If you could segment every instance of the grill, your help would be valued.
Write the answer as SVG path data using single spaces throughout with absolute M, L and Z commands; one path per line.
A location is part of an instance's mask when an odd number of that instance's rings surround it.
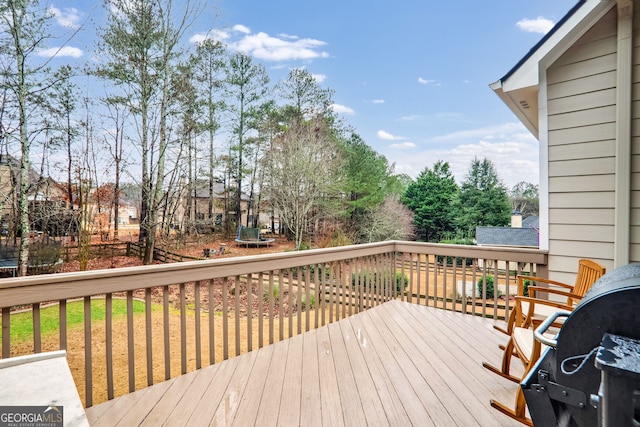
M 611 271 L 594 284 L 590 290 L 570 314 L 558 314 L 549 319 L 536 330 L 536 338 L 550 345 L 521 384 L 532 420 L 536 426 L 591 426 L 618 427 L 627 426 L 640 427 L 640 264 L 631 264 Z M 558 317 L 566 317 L 556 338 L 551 340 L 542 335 Z

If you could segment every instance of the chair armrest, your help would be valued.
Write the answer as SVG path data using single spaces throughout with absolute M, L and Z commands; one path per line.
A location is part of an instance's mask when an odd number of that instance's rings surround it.
M 529 302 L 530 306 L 529 310 L 531 311 L 536 304 L 549 306 L 570 311 L 574 308 L 569 306 L 565 303 L 553 301 L 532 297 L 522 296 L 516 296 L 515 299 L 516 306 L 520 305 L 523 302 Z
M 566 311 L 572 311 L 573 307 L 561 302 L 551 301 L 532 297 L 516 296 L 515 299 L 515 305 L 514 310 L 516 314 L 516 318 L 518 318 L 517 314 L 520 313 L 520 318 L 524 317 L 525 320 L 520 324 L 526 326 L 530 325 L 534 317 L 535 309 L 535 305 L 542 305 Z M 528 311 L 525 314 L 522 309 L 522 305 L 523 301 L 529 303 Z
M 536 286 L 529 286 L 528 288 L 529 292 L 529 296 L 536 298 L 538 298 L 536 294 L 539 293 L 549 293 L 564 296 L 571 299 L 578 300 L 582 299 L 582 296 L 573 293 L 560 290 L 556 289 Z
M 529 279 L 527 280 L 553 285 L 568 289 L 572 289 L 575 287 L 572 285 L 570 285 L 560 282 L 549 279 L 542 278 L 533 276 L 518 276 L 518 278 L 522 277 L 524 279 Z
M 517 295 L 524 296 L 524 281 L 528 280 L 532 282 L 543 283 L 556 286 L 567 289 L 572 290 L 574 286 L 570 285 L 560 282 L 549 279 L 542 278 L 534 276 L 519 275 L 516 277 L 517 281 Z

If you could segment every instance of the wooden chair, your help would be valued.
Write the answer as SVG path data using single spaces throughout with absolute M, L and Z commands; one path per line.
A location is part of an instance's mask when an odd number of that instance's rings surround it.
M 506 331 L 510 331 L 510 337 L 504 348 L 501 368 L 497 368 L 483 361 L 484 367 L 501 376 L 515 382 L 520 382 L 534 367 L 540 356 L 546 347 L 534 338 L 534 333 L 533 329 L 554 313 L 561 311 L 569 313 L 597 280 L 605 274 L 606 268 L 590 260 L 583 260 L 579 261 L 579 267 L 575 285 L 572 286 L 549 280 L 526 276 L 519 276 L 519 289 L 523 289 L 524 280 L 532 280 L 561 288 L 561 289 L 533 286 L 529 286 L 529 296 L 518 295 L 515 299 L 515 306 L 510 316 Z M 491 406 L 506 415 L 526 425 L 533 426 L 532 421 L 526 417 L 526 402 L 522 390 L 519 386 L 516 391 L 515 404 L 513 409 L 506 405 L 494 400 L 490 401 Z M 510 363 L 513 355 L 519 358 L 523 364 L 525 371 L 523 377 L 517 377 L 510 374 Z M 568 297 L 566 302 L 557 302 L 536 298 L 536 294 L 545 292 Z M 555 322 L 555 318 L 549 318 L 549 322 L 557 328 L 549 330 L 552 335 L 556 333 L 562 323 Z
M 518 356 L 525 366 L 525 371 L 523 378 L 527 377 L 536 366 L 536 363 L 542 354 L 547 348 L 545 342 L 554 347 L 557 340 L 557 335 L 558 331 L 551 326 L 557 323 L 557 319 L 569 316 L 571 311 L 556 311 L 552 316 L 547 319 L 542 326 L 537 329 L 535 334 L 533 328 L 519 327 L 515 327 L 513 331 L 512 338 L 514 349 Z M 491 406 L 506 415 L 526 425 L 533 426 L 532 420 L 526 416 L 526 402 L 523 391 L 521 387 L 517 387 L 516 391 L 514 408 L 513 409 L 506 405 L 494 400 L 490 401 Z M 538 337 L 534 336 L 538 333 Z
M 571 311 L 576 303 L 582 298 L 596 281 L 606 273 L 606 268 L 592 260 L 580 259 L 575 284 L 571 286 L 560 282 L 533 276 L 518 276 L 517 280 L 518 286 L 518 294 L 515 299 L 515 305 L 509 316 L 506 329 L 493 325 L 498 330 L 510 336 L 506 345 L 502 346 L 503 352 L 502 362 L 499 368 L 483 361 L 484 367 L 501 376 L 515 382 L 520 382 L 521 378 L 510 374 L 511 356 L 520 356 L 516 350 L 513 335 L 515 328 L 534 328 L 557 310 Z M 554 301 L 538 298 L 541 293 L 553 294 L 567 297 L 565 301 Z M 528 285 L 528 296 L 524 296 L 524 284 L 526 280 L 537 283 L 537 285 Z M 547 286 L 538 286 L 543 283 Z M 562 326 L 556 323 L 556 327 Z
M 525 366 L 525 370 L 523 378 L 527 376 L 546 347 L 542 344 L 534 339 L 533 330 L 529 328 L 515 327 L 512 336 L 513 348 Z M 532 420 L 526 416 L 526 401 L 521 387 L 517 387 L 516 392 L 514 409 L 502 403 L 492 399 L 490 405 L 502 413 L 528 426 L 533 426 Z
M 606 273 L 606 268 L 594 261 L 580 258 L 575 283 L 571 285 L 548 279 L 531 276 L 520 275 L 517 277 L 518 297 L 526 296 L 524 283 L 528 281 L 538 284 L 533 286 L 529 285 L 527 289 L 529 298 L 539 298 L 537 294 L 545 293 L 563 296 L 567 298 L 566 301 L 562 301 L 566 306 L 573 307 L 575 303 L 579 302 L 586 293 L 595 282 Z M 556 310 L 544 304 L 540 304 L 533 313 L 529 313 L 530 309 L 528 300 L 522 300 L 522 311 L 518 317 L 515 309 L 511 312 L 508 320 L 506 329 L 494 324 L 494 328 L 510 336 L 514 326 L 521 326 L 527 316 L 522 317 L 523 314 L 531 314 L 530 320 L 538 324 Z

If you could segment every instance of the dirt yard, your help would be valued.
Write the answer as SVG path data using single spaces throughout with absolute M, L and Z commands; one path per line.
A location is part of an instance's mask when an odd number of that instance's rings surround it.
M 198 258 L 204 259 L 204 250 L 209 248 L 212 252 L 219 250 L 221 246 L 224 246 L 224 254 L 215 254 L 210 255 L 210 259 L 284 252 L 294 250 L 294 245 L 283 238 L 277 237 L 273 244 L 266 246 L 253 247 L 237 246 L 235 240 L 230 238 L 221 238 L 213 236 L 202 236 L 194 238 L 188 242 L 168 241 L 159 243 L 159 247 L 175 253 Z M 94 270 L 129 267 L 143 265 L 140 259 L 133 257 L 117 256 L 110 258 L 93 258 L 89 260 L 88 270 Z M 80 271 L 78 260 L 71 260 L 63 265 L 63 272 L 69 272 Z M 96 237 L 92 243 L 98 244 L 103 243 Z M 127 241 L 131 238 L 127 236 L 119 241 Z M 70 245 L 74 243 L 66 242 Z
M 283 239 L 277 239 L 272 245 L 259 247 L 248 247 L 236 246 L 234 239 L 212 239 L 204 237 L 190 243 L 173 243 L 160 246 L 172 252 L 204 259 L 204 249 L 218 250 L 224 244 L 224 254 L 210 255 L 209 259 L 283 252 L 293 250 L 294 245 Z M 91 333 L 93 337 L 92 356 L 93 406 L 108 400 L 107 391 L 106 355 L 104 338 L 106 333 L 104 322 L 94 322 Z M 80 324 L 68 331 L 67 342 L 68 361 L 82 401 L 86 406 L 85 391 L 85 365 L 84 328 Z M 129 393 L 128 350 L 127 338 L 113 340 L 114 392 L 115 397 Z M 144 316 L 137 316 L 134 323 L 135 389 L 147 387 Z M 165 380 L 164 361 L 163 321 L 161 312 L 152 312 L 153 329 L 152 345 L 153 349 L 153 382 L 157 383 Z M 180 315 L 174 311 L 170 316 L 171 345 L 170 352 L 171 378 L 179 375 L 181 370 L 180 347 Z M 105 258 L 93 258 L 89 260 L 88 270 L 94 270 L 133 267 L 142 265 L 141 260 L 134 257 L 116 256 Z M 201 343 L 203 349 L 202 366 L 210 365 L 207 314 L 202 320 Z M 221 326 L 215 328 L 215 362 L 223 360 L 223 339 Z M 113 320 L 113 337 L 127 337 L 126 317 Z M 44 352 L 60 349 L 59 336 L 55 335 L 43 338 L 42 348 Z M 194 349 L 196 345 L 196 337 L 192 313 L 188 322 L 186 346 L 190 349 Z M 31 341 L 12 346 L 12 356 L 33 353 Z M 243 317 L 240 321 L 240 343 L 246 343 L 248 334 L 247 319 Z M 71 260 L 64 263 L 63 272 L 80 271 L 78 260 Z M 252 320 L 252 338 L 256 349 L 258 344 L 258 320 L 255 316 Z M 196 370 L 196 362 L 193 350 L 189 352 L 188 371 Z M 216 292 L 213 296 L 217 313 L 222 304 L 222 292 Z M 265 344 L 269 344 L 269 323 L 263 319 Z M 278 340 L 279 330 L 278 318 L 276 317 L 272 326 L 276 340 Z M 232 315 L 229 319 L 229 330 L 235 333 L 235 319 Z M 176 300 L 177 287 L 171 287 L 172 300 Z M 229 356 L 234 357 L 236 350 L 231 343 Z M 285 337 L 288 337 L 288 322 L 283 327 Z M 243 353 L 247 351 L 247 347 L 239 349 Z M 246 307 L 242 307 L 242 313 L 246 313 Z M 298 325 L 294 322 L 294 333 Z M 232 335 L 229 342 L 236 340 Z M 216 325 L 222 321 L 216 318 Z M 254 295 L 254 303 L 259 298 Z M 253 313 L 257 313 L 256 306 Z M 219 319 L 219 314 L 214 314 Z M 161 299 L 155 302 L 161 303 Z

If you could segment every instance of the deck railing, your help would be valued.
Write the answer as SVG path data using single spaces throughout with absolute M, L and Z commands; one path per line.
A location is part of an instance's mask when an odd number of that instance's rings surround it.
M 472 246 L 430 244 L 394 241 L 334 248 L 96 271 L 48 275 L 0 280 L 0 305 L 2 317 L 2 359 L 28 353 L 65 349 L 79 391 L 86 407 L 118 396 L 332 322 L 395 298 L 411 302 L 488 317 L 501 318 L 508 315 L 510 298 L 515 292 L 515 275 L 522 272 L 545 276 L 546 253 L 540 250 L 483 248 Z

